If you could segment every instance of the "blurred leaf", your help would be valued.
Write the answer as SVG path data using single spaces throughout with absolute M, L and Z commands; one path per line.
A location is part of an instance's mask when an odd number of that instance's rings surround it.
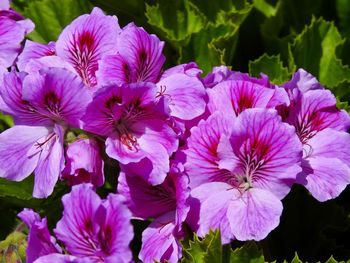
M 250 74 L 254 76 L 259 77 L 260 73 L 263 73 L 269 76 L 270 81 L 276 84 L 281 84 L 286 81 L 289 80 L 290 76 L 288 69 L 284 67 L 279 55 L 275 56 L 269 56 L 265 54 L 256 60 L 252 61 L 249 62 L 249 70 Z
M 238 248 L 231 253 L 230 259 L 230 263 L 239 263 L 243 262 L 248 263 L 263 263 L 265 262 L 264 257 L 262 251 L 258 249 L 258 248 L 254 242 L 247 242 L 240 248 Z
M 0 197 L 14 197 L 18 199 L 24 200 L 28 200 L 32 199 L 33 183 L 33 176 L 30 176 L 24 180 L 20 182 L 16 182 L 7 180 L 2 178 L 0 178 Z
M 342 46 L 344 42 L 336 27 L 334 26 L 333 22 L 327 22 L 322 19 L 316 19 L 314 17 L 310 25 L 305 27 L 302 33 L 297 36 L 292 44 L 290 44 L 290 49 L 292 58 L 297 67 L 300 67 L 305 69 L 317 77 L 321 83 L 329 87 L 333 87 L 346 80 L 350 80 L 350 71 L 349 67 L 343 65 L 341 60 L 337 57 L 336 52 L 337 48 Z
M 222 254 L 221 237 L 219 230 L 214 232 L 212 231 L 205 236 L 201 241 L 196 234 L 193 239 L 193 241 L 189 241 L 188 247 L 184 247 L 183 252 L 183 256 L 182 263 L 194 263 L 192 262 L 201 263 L 210 262 L 217 263 L 215 262 L 221 263 Z
M 303 263 L 299 258 L 297 253 L 295 253 L 295 255 L 291 262 L 292 263 Z
M 228 23 L 224 25 L 220 25 L 216 26 L 210 23 L 206 28 L 199 32 L 195 34 L 193 34 L 191 40 L 187 46 L 181 48 L 179 62 L 184 63 L 190 61 L 195 61 L 202 68 L 204 72 L 209 72 L 212 68 L 214 66 L 220 65 L 228 63 L 232 59 L 235 49 L 238 37 L 238 27 L 233 24 Z
M 26 239 L 26 235 L 18 231 L 14 231 L 6 237 L 6 239 L 0 242 L 0 257 L 2 257 L 4 261 L 2 262 L 10 263 L 14 263 L 21 262 L 25 260 L 25 251 L 27 244 Z
M 267 17 L 269 18 L 270 17 L 275 16 L 278 10 L 279 4 L 280 6 L 280 1 L 278 1 L 276 6 L 273 6 L 270 4 L 265 0 L 253 0 L 254 6 L 254 7 L 262 13 Z
M 90 0 L 93 6 L 97 6 L 103 9 L 106 13 L 117 15 L 118 19 L 121 24 L 126 24 L 131 22 L 135 22 L 139 26 L 143 26 L 146 24 L 145 11 L 145 1 L 141 0 L 115 1 L 117 0 Z
M 350 37 L 350 5 L 348 0 L 336 0 L 336 9 L 338 14 L 339 20 L 340 29 L 344 34 L 346 37 Z
M 196 8 L 187 0 L 181 0 L 177 1 L 173 0 L 159 0 L 156 5 L 150 5 L 146 4 L 146 16 L 148 20 L 148 23 L 158 30 L 160 37 L 166 39 L 176 47 L 180 44 L 181 45 L 186 44 L 189 40 L 191 34 L 198 32 L 204 28 L 205 24 L 205 19 Z
M 11 116 L 7 115 L 5 115 L 0 112 L 0 132 L 4 130 L 13 126 L 13 120 Z
M 250 12 L 252 8 L 252 4 L 244 0 L 223 0 L 211 1 L 193 0 L 189 0 L 197 6 L 200 11 L 210 22 L 216 24 L 214 25 L 220 24 L 224 24 L 230 22 L 238 26 L 242 23 Z
M 51 41 L 55 41 L 61 32 L 63 28 L 69 24 L 78 16 L 86 13 L 90 13 L 92 7 L 88 0 L 58 0 L 60 1 L 52 0 L 37 0 L 35 1 L 30 1 L 21 13 L 26 17 L 31 19 L 35 23 L 36 27 L 34 31 L 30 35 L 29 33 L 29 38 L 35 41 L 41 42 L 45 43 Z

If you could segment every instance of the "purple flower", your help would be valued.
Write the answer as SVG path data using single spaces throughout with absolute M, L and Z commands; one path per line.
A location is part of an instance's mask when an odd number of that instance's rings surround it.
M 162 53 L 164 42 L 162 42 L 153 34 L 149 34 L 142 28 L 135 26 L 132 22 L 123 28 L 116 41 L 117 51 L 115 54 L 106 55 L 99 64 L 99 70 L 97 73 L 99 85 L 119 84 L 141 82 L 152 82 L 154 83 L 158 81 L 165 58 Z
M 34 171 L 35 176 L 33 196 L 39 198 L 46 197 L 51 194 L 60 174 L 64 167 L 63 143 L 66 126 L 80 127 L 80 119 L 91 99 L 90 95 L 78 77 L 63 69 L 53 68 L 28 76 L 24 73 L 9 72 L 4 78 L 4 85 L 0 87 L 0 94 L 9 113 L 14 116 L 16 125 L 0 134 L 0 176 L 10 180 L 21 181 Z
M 204 236 L 211 229 L 221 228 L 223 242 L 226 243 L 233 238 L 240 240 L 260 240 L 266 237 L 268 233 L 278 225 L 282 209 L 281 199 L 289 192 L 291 184 L 295 181 L 297 174 L 301 171 L 300 164 L 302 153 L 302 146 L 296 135 L 293 126 L 283 123 L 275 110 L 261 109 L 246 109 L 236 119 L 228 118 L 222 112 L 216 112 L 205 121 L 201 121 L 198 126 L 191 130 L 191 136 L 188 140 L 188 148 L 185 152 L 187 156 L 185 167 L 190 178 L 191 194 L 191 214 L 189 218 L 189 222 L 199 235 Z
M 154 84 L 148 83 L 135 83 L 129 85 L 105 87 L 96 93 L 92 102 L 88 107 L 85 115 L 83 118 L 85 130 L 104 136 L 108 137 L 106 141 L 106 153 L 111 157 L 117 160 L 124 165 L 134 163 L 140 170 L 147 169 L 152 170 L 148 179 L 152 184 L 158 184 L 163 181 L 169 169 L 169 156 L 177 149 L 178 141 L 174 132 L 171 127 L 167 124 L 168 117 L 168 111 L 165 102 L 163 98 L 156 99 L 157 88 Z M 135 164 L 141 161 L 143 159 L 147 159 L 141 164 Z
M 150 185 L 144 178 L 143 173 L 132 171 L 126 167 L 121 173 L 119 177 L 118 192 L 122 194 L 127 200 L 127 205 L 135 217 L 143 219 L 156 218 L 143 233 L 142 238 L 142 245 L 139 257 L 144 263 L 159 261 L 178 262 L 182 255 L 182 248 L 179 240 L 183 238 L 182 224 L 185 220 L 190 207 L 187 202 L 189 195 L 188 178 L 181 168 L 181 164 L 176 165 L 173 161 L 171 170 L 168 174 L 163 183 L 155 186 Z
M 80 139 L 68 145 L 66 152 L 66 165 L 62 173 L 62 178 L 68 181 L 69 184 L 72 185 L 78 184 L 84 182 L 88 183 L 89 182 L 96 186 L 102 186 L 104 183 L 104 163 L 101 157 L 100 153 L 100 149 L 98 143 L 95 139 L 91 138 L 89 139 Z
M 26 34 L 30 33 L 34 28 L 34 24 L 30 20 L 26 19 L 14 11 L 9 9 L 9 1 L 3 1 L 0 5 L 0 66 L 8 67 L 12 66 L 22 48 L 21 42 L 24 40 Z
M 303 159 L 302 164 L 303 172 L 298 175 L 298 182 L 306 187 L 315 198 L 320 201 L 325 201 L 337 197 L 345 188 L 350 182 L 350 159 L 349 157 L 350 151 L 347 146 L 350 142 L 350 136 L 347 132 L 350 126 L 350 116 L 343 110 L 336 109 L 336 99 L 329 90 L 325 90 L 312 75 L 301 69 L 295 73 L 291 81 L 284 84 L 285 87 L 291 99 L 291 105 L 282 112 L 285 121 L 293 125 L 299 138 L 303 145 Z
M 93 191 L 91 184 L 81 184 L 72 187 L 72 191 L 61 198 L 64 206 L 63 216 L 57 224 L 54 230 L 56 237 L 65 245 L 65 251 L 70 254 L 62 254 L 62 249 L 57 245 L 55 240 L 50 234 L 47 228 L 47 221 L 31 210 L 26 209 L 18 215 L 29 226 L 29 235 L 28 246 L 26 252 L 27 258 L 27 262 L 87 262 L 130 262 L 132 257 L 129 245 L 133 237 L 133 230 L 130 220 L 132 215 L 124 203 L 125 201 L 121 195 L 109 194 L 107 199 L 103 200 Z
M 28 244 L 26 251 L 26 262 L 31 263 L 40 257 L 54 253 L 62 253 L 61 248 L 56 244 L 56 240 L 51 235 L 49 231 L 47 226 L 47 222 L 46 218 L 41 219 L 39 215 L 30 209 L 25 209 L 20 213 L 18 215 L 21 220 L 25 222 L 29 229 Z
M 72 192 L 62 197 L 62 201 L 64 206 L 63 217 L 58 223 L 54 231 L 58 239 L 63 242 L 68 253 L 77 257 L 87 257 L 94 261 L 119 262 L 130 262 L 132 257 L 129 245 L 133 237 L 133 230 L 130 222 L 131 214 L 125 205 L 124 200 L 120 195 L 110 194 L 106 200 L 101 200 L 99 196 L 92 190 L 92 185 L 88 184 L 82 184 L 72 187 Z
M 90 15 L 83 15 L 74 20 L 71 24 L 64 29 L 60 35 L 56 43 L 56 50 L 57 56 L 70 63 L 88 87 L 95 87 L 97 83 L 96 76 L 96 72 L 98 69 L 98 62 L 104 55 L 111 55 L 116 53 L 117 37 L 120 30 L 117 17 L 113 16 L 106 16 L 101 9 L 95 7 L 92 11 Z

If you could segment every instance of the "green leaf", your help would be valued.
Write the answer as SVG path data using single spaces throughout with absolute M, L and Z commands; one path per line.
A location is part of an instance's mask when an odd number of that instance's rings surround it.
M 181 48 L 180 53 L 180 57 L 179 62 L 184 63 L 193 60 L 199 65 L 204 72 L 209 72 L 213 66 L 217 66 L 222 64 L 226 64 L 230 62 L 233 56 L 238 38 L 238 27 L 230 23 L 218 25 L 216 26 L 210 23 L 209 23 L 207 27 L 201 31 L 197 33 L 192 35 L 191 40 L 187 46 Z
M 194 0 L 190 0 L 193 4 L 197 6 L 201 13 L 206 17 L 208 21 L 215 24 L 215 25 L 220 24 L 224 24 L 230 22 L 238 26 L 242 23 L 252 10 L 253 5 L 245 0 L 224 0 L 210 1 Z
M 166 39 L 173 44 L 175 48 L 180 44 L 183 45 L 187 42 L 192 34 L 198 32 L 204 28 L 205 24 L 205 19 L 196 8 L 187 0 L 173 1 L 175 0 L 159 0 L 157 4 L 153 5 L 146 4 L 146 15 L 149 24 L 153 26 L 159 33 L 160 37 Z
M 33 183 L 33 176 L 30 176 L 24 180 L 20 182 L 16 182 L 7 180 L 2 178 L 0 178 L 0 197 L 13 197 L 22 200 L 28 200 L 32 199 Z
M 239 263 L 243 262 L 248 263 L 263 263 L 265 262 L 262 250 L 259 250 L 257 246 L 254 242 L 246 242 L 245 245 L 240 248 L 238 248 L 231 253 L 230 258 L 230 263 Z
M 340 27 L 341 31 L 343 32 L 345 36 L 350 37 L 350 8 L 349 1 L 347 0 L 336 0 L 336 9 L 338 14 Z
M 268 56 L 266 53 L 259 58 L 253 61 L 249 61 L 249 71 L 251 75 L 258 77 L 260 73 L 264 73 L 269 76 L 270 81 L 277 84 L 280 84 L 288 80 L 289 80 L 290 76 L 288 69 L 284 67 L 279 55 L 275 56 Z
M 13 120 L 11 116 L 7 115 L 5 115 L 0 112 L 0 131 L 2 131 L 13 126 Z
M 339 33 L 333 22 L 328 22 L 322 19 L 323 18 L 317 19 L 313 18 L 311 24 L 305 28 L 301 34 L 297 36 L 292 44 L 290 44 L 290 59 L 293 59 L 296 66 L 301 67 L 312 73 L 314 75 L 319 79 L 321 83 L 329 87 L 333 87 L 346 80 L 350 80 L 350 68 L 343 65 L 341 60 L 336 55 L 337 48 L 339 48 L 344 44 L 344 40 Z
M 35 23 L 36 27 L 34 31 L 28 36 L 32 40 L 40 42 L 47 42 L 56 40 L 59 35 L 64 27 L 71 23 L 73 19 L 80 15 L 90 12 L 92 7 L 88 1 L 84 0 L 62 0 L 58 1 L 54 0 L 37 0 L 35 1 L 30 1 L 21 13 L 26 17 L 31 19 Z
M 325 262 L 328 263 L 338 263 L 338 261 L 333 258 L 333 256 L 332 256 Z M 339 263 L 340 263 L 341 262 L 339 262 Z
M 221 236 L 219 231 L 211 232 L 205 236 L 201 241 L 196 234 L 193 239 L 193 241 L 189 241 L 188 247 L 184 247 L 183 254 L 183 258 L 182 263 L 198 263 L 213 262 L 211 263 L 221 262 L 222 255 Z
M 295 251 L 295 255 L 291 262 L 292 263 L 303 263 L 299 258 L 297 253 Z

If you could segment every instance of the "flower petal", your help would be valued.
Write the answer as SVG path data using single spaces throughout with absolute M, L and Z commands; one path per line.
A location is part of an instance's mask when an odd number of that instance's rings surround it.
M 177 73 L 164 78 L 159 82 L 157 84 L 159 96 L 166 96 L 166 98 L 170 100 L 169 106 L 171 111 L 171 116 L 177 117 L 183 120 L 190 120 L 195 118 L 199 116 L 204 113 L 206 105 L 206 93 L 203 85 L 201 81 L 196 77 L 192 77 L 185 74 L 181 74 Z
M 105 55 L 111 55 L 116 53 L 116 47 L 117 37 L 120 30 L 116 16 L 105 16 L 101 9 L 95 7 L 89 15 L 83 15 L 74 20 L 71 24 L 64 29 L 60 35 L 56 43 L 56 50 L 58 56 L 71 63 L 83 80 L 86 85 L 93 88 L 97 83 L 95 74 L 98 68 L 98 61 Z
M 304 163 L 303 167 L 303 171 L 306 176 L 306 181 L 305 186 L 310 192 L 318 201 L 323 202 L 338 197 L 350 182 L 350 167 L 343 163 L 339 159 L 335 158 L 326 158 L 317 156 L 317 158 L 308 158 Z
M 62 122 L 77 128 L 81 127 L 80 120 L 85 112 L 87 106 L 91 100 L 91 95 L 79 78 L 72 73 L 64 69 L 58 68 L 51 68 L 40 72 L 40 73 L 28 75 L 25 79 L 23 85 L 23 99 L 28 100 L 38 112 L 42 115 L 57 122 Z
M 21 181 L 32 173 L 38 163 L 39 155 L 28 155 L 30 150 L 37 141 L 43 137 L 47 136 L 50 132 L 48 128 L 42 127 L 36 127 L 24 126 L 16 125 L 0 134 L 0 176 L 7 179 L 17 181 Z
M 220 169 L 218 163 L 219 159 L 217 155 L 217 148 L 219 144 L 220 138 L 223 135 L 230 135 L 233 123 L 231 118 L 225 118 L 221 112 L 216 112 L 206 120 L 201 120 L 198 125 L 198 126 L 191 129 L 191 135 L 186 143 L 188 148 L 185 152 L 187 159 L 185 166 L 186 171 L 190 178 L 190 184 L 192 188 L 206 182 L 215 181 L 215 178 L 220 178 L 225 171 Z
M 242 194 L 236 190 L 232 200 L 227 211 L 227 215 L 233 235 L 240 241 L 253 240 L 259 241 L 263 239 L 275 228 L 279 225 L 280 218 L 283 208 L 281 201 L 278 198 L 268 191 L 261 189 L 252 188 Z
M 63 242 L 68 252 L 76 256 L 93 256 L 96 251 L 96 241 L 94 238 L 100 229 L 98 225 L 94 224 L 93 219 L 96 212 L 101 203 L 101 199 L 99 197 L 92 189 L 92 185 L 88 184 L 81 184 L 76 186 L 73 186 L 71 192 L 62 197 L 62 202 L 64 206 L 63 216 L 59 222 L 58 222 L 54 231 L 58 239 Z
M 243 81 L 239 80 L 237 81 L 225 81 L 220 83 L 211 89 L 208 90 L 209 101 L 208 106 L 210 112 L 220 111 L 230 116 L 237 116 L 246 109 L 251 108 L 266 108 L 269 102 L 273 96 L 275 91 L 274 90 L 254 83 L 249 81 Z
M 32 263 L 37 259 L 43 256 L 48 255 L 52 253 L 60 253 L 62 252 L 60 248 L 56 243 L 55 239 L 51 236 L 47 226 L 47 222 L 46 218 L 41 219 L 39 215 L 30 209 L 25 209 L 20 213 L 18 215 L 19 218 L 26 223 L 29 229 L 28 244 L 26 251 L 26 263 Z
M 47 56 L 55 55 L 55 42 L 50 42 L 47 44 L 38 43 L 33 41 L 27 40 L 26 39 L 25 45 L 22 52 L 21 53 L 18 58 L 17 65 L 17 66 L 20 71 L 24 71 L 25 68 L 27 63 L 32 59 L 38 59 Z
M 34 183 L 33 196 L 37 198 L 45 198 L 49 196 L 53 191 L 55 185 L 64 167 L 64 145 L 63 147 L 64 136 L 63 131 L 61 127 L 56 127 L 54 133 L 48 136 L 49 138 L 45 140 L 46 142 L 41 151 L 38 164 L 34 172 L 35 174 L 35 179 Z
M 173 220 L 173 215 L 170 213 L 156 219 L 151 223 L 147 229 L 143 231 L 142 238 L 142 245 L 139 257 L 144 263 L 152 263 L 155 261 L 162 262 L 166 260 L 171 263 L 176 263 L 181 257 L 181 246 L 177 241 L 173 233 L 175 226 Z M 171 254 L 167 253 L 170 247 L 172 252 Z

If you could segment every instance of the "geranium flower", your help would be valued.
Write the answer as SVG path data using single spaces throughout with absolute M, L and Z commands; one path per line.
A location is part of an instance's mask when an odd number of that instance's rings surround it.
M 35 177 L 33 196 L 39 198 L 46 197 L 51 194 L 60 174 L 64 167 L 63 143 L 65 130 L 68 126 L 80 128 L 80 118 L 84 113 L 87 105 L 91 99 L 90 94 L 77 76 L 63 69 L 53 68 L 28 76 L 23 73 L 12 72 L 5 75 L 3 85 L 0 90 L 0 94 L 10 114 L 14 116 L 15 126 L 0 134 L 0 176 L 10 180 L 21 181 L 34 171 Z
M 350 136 L 347 132 L 350 126 L 350 116 L 343 110 L 336 109 L 336 99 L 329 90 L 325 90 L 321 84 L 312 75 L 301 69 L 294 74 L 291 81 L 284 84 L 285 87 L 291 99 L 291 105 L 283 110 L 282 115 L 286 121 L 295 127 L 298 136 L 303 145 L 303 163 L 302 161 L 303 172 L 298 175 L 298 182 L 306 187 L 315 198 L 319 201 L 325 201 L 337 197 L 345 188 L 350 182 L 350 161 L 349 157 L 350 151 L 347 146 L 350 142 Z
M 178 262 L 182 255 L 182 247 L 179 241 L 185 236 L 182 230 L 182 223 L 185 221 L 189 208 L 187 201 L 189 196 L 188 177 L 183 171 L 182 165 L 172 162 L 171 169 L 163 183 L 155 186 L 150 185 L 144 178 L 143 174 L 128 167 L 122 171 L 119 177 L 118 192 L 126 198 L 126 204 L 130 209 L 134 217 L 143 219 L 154 218 L 154 220 L 143 233 L 142 238 L 142 245 L 139 257 L 145 263 L 157 261 L 162 262 L 166 260 L 171 263 Z M 147 174 L 147 171 L 142 172 Z
M 93 191 L 91 184 L 82 184 L 72 187 L 72 191 L 61 198 L 64 206 L 63 216 L 57 224 L 54 230 L 55 236 L 65 245 L 65 251 L 70 254 L 62 254 L 62 250 L 56 244 L 54 238 L 50 236 L 45 219 L 41 220 L 37 214 L 31 211 L 26 210 L 19 214 L 20 218 L 26 222 L 30 230 L 27 250 L 26 251 L 27 259 L 37 262 L 126 262 L 131 262 L 132 256 L 129 245 L 133 237 L 133 230 L 130 220 L 132 215 L 125 205 L 122 196 L 113 194 L 109 194 L 105 200 L 101 200 L 99 196 Z
M 105 87 L 96 93 L 93 100 L 88 107 L 85 116 L 83 117 L 84 125 L 84 129 L 90 132 L 107 137 L 106 144 L 106 153 L 111 157 L 126 165 L 130 163 L 137 163 L 143 159 L 148 158 L 147 165 L 151 166 L 153 171 L 149 176 L 148 180 L 153 184 L 158 184 L 163 181 L 169 169 L 169 156 L 177 149 L 178 141 L 174 132 L 171 127 L 167 124 L 168 117 L 168 110 L 164 99 L 156 99 L 157 88 L 154 84 L 148 83 L 135 83 L 129 85 Z M 140 170 L 147 169 L 144 167 L 138 166 Z
M 185 166 L 190 178 L 191 194 L 192 198 L 189 222 L 199 235 L 203 236 L 208 233 L 210 229 L 220 228 L 223 242 L 228 243 L 230 239 L 247 240 L 260 240 L 266 237 L 268 233 L 278 225 L 282 209 L 281 199 L 289 192 L 291 184 L 296 180 L 297 174 L 301 171 L 300 164 L 302 153 L 302 148 L 293 127 L 287 124 L 283 123 L 275 110 L 261 109 L 246 109 L 236 119 L 228 118 L 222 112 L 216 112 L 205 121 L 201 121 L 198 126 L 191 130 L 191 135 L 188 141 L 188 148 L 185 152 L 187 156 Z

